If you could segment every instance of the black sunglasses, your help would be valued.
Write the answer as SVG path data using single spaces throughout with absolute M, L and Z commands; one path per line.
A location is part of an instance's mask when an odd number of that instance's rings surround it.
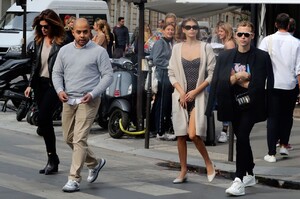
M 248 38 L 249 37 L 251 37 L 249 36 L 253 34 L 252 33 L 246 32 L 237 32 L 237 36 L 240 37 L 244 36 L 243 35 Z
M 40 29 L 44 28 L 45 29 L 49 29 L 49 25 L 38 25 Z
M 198 30 L 199 28 L 200 27 L 196 25 L 190 26 L 191 25 L 187 25 L 183 27 L 187 30 L 193 29 L 194 30 Z

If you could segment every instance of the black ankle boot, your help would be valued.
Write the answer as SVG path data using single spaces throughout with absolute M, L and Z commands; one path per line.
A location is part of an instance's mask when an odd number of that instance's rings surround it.
M 48 154 L 48 161 L 44 169 L 42 169 L 38 172 L 41 174 L 49 175 L 54 173 L 58 172 L 58 164 L 60 163 L 57 154 Z

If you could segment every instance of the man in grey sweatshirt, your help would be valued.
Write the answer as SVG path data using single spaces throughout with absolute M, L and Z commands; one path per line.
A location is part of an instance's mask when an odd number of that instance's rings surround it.
M 62 123 L 63 133 L 64 139 L 73 151 L 72 160 L 68 181 L 63 188 L 63 191 L 70 192 L 79 191 L 79 187 L 81 179 L 81 170 L 85 162 L 89 170 L 87 181 L 91 183 L 97 179 L 100 170 L 105 164 L 105 159 L 97 160 L 94 154 L 88 146 L 87 139 L 92 125 L 100 104 L 100 95 L 112 83 L 113 72 L 109 57 L 105 49 L 90 41 L 90 29 L 87 19 L 80 18 L 75 21 L 74 26 L 73 33 L 75 41 L 62 47 L 57 56 L 52 75 L 53 84 L 60 100 L 63 102 Z

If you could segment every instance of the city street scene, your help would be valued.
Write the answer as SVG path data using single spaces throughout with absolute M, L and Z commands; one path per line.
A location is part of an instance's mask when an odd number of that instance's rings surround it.
M 0 198 L 27 199 L 93 198 L 106 199 L 207 199 L 241 197 L 249 199 L 264 199 L 299 198 L 300 190 L 300 39 L 299 23 L 300 19 L 300 2 L 293 0 L 282 2 L 275 0 L 114 0 L 1 0 L 0 8 Z

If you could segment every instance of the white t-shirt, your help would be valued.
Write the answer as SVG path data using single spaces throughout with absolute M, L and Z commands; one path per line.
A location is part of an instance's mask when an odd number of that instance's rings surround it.
M 300 74 L 300 41 L 296 38 L 291 35 L 287 32 L 281 32 L 277 31 L 277 32 L 264 38 L 260 43 L 259 48 L 269 53 L 272 61 L 273 70 L 274 76 L 274 88 L 278 89 L 289 90 L 294 89 L 297 83 L 297 75 Z

